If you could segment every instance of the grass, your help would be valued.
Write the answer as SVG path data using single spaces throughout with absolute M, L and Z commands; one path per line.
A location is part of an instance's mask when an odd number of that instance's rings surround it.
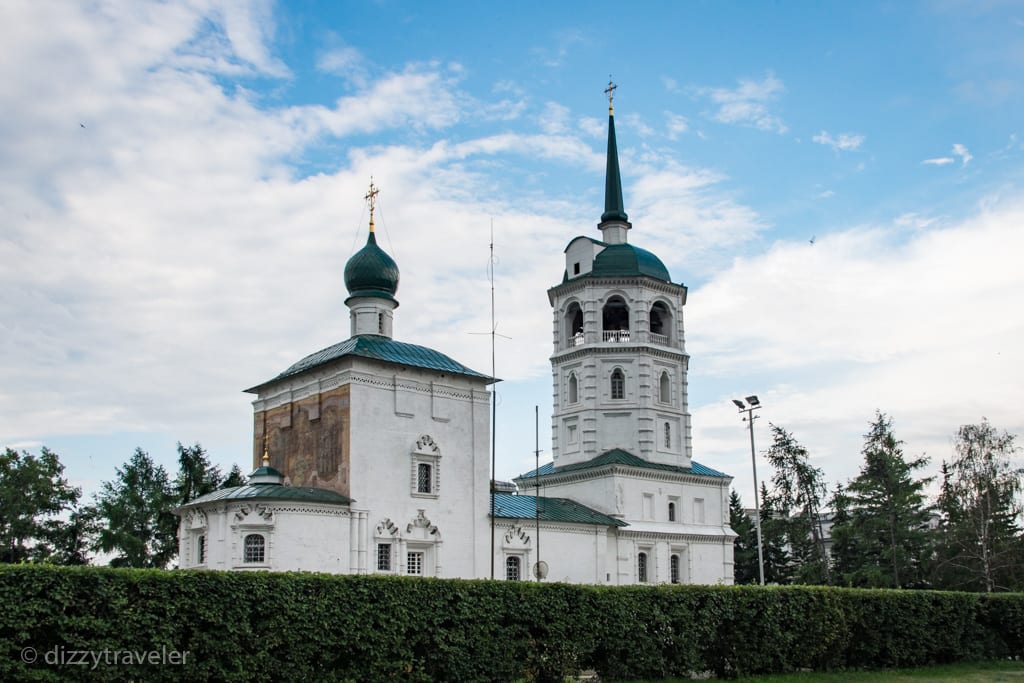
M 1024 661 L 994 661 L 992 662 L 977 662 L 910 669 L 875 671 L 850 671 L 823 673 L 802 673 L 744 677 L 737 679 L 739 683 L 1024 683 Z M 661 683 L 692 683 L 691 679 L 669 679 Z

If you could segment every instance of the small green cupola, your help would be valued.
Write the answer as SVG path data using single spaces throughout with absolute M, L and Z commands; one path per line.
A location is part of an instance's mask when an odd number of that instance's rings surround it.
M 253 471 L 249 476 L 248 481 L 248 485 L 264 484 L 283 485 L 285 478 L 283 474 L 278 470 L 270 466 L 269 455 L 267 449 L 267 440 L 264 438 L 264 452 L 262 462 L 262 466 Z
M 351 328 L 352 336 L 371 334 L 391 337 L 393 313 L 400 303 L 394 298 L 399 282 L 399 270 L 396 263 L 376 242 L 374 221 L 375 199 L 380 190 L 375 187 L 371 177 L 370 190 L 365 196 L 370 206 L 369 232 L 366 245 L 351 257 L 345 267 L 344 278 L 349 295 L 344 304 L 350 308 Z
M 598 226 L 603 235 L 603 241 L 609 244 L 623 244 L 627 242 L 626 233 L 631 227 L 624 206 L 621 179 L 619 167 L 614 121 L 613 98 L 616 87 L 610 80 L 608 87 L 605 91 L 609 99 L 609 121 L 606 169 L 605 208 Z

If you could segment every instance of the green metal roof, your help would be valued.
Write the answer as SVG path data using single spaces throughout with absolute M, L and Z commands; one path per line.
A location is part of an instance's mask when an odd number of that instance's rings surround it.
M 371 231 L 365 246 L 351 257 L 345 267 L 344 280 L 351 297 L 368 296 L 394 300 L 393 296 L 397 290 L 399 279 L 399 270 L 394 260 L 376 244 L 375 233 Z
M 651 252 L 629 244 L 616 244 L 608 246 L 595 257 L 590 275 L 595 276 L 638 276 L 643 275 L 667 282 L 671 282 L 670 274 L 660 259 Z
M 376 335 L 359 335 L 316 352 L 302 359 L 271 380 L 246 390 L 252 393 L 269 383 L 302 373 L 347 356 L 362 357 L 402 365 L 491 380 L 490 376 L 474 371 L 441 353 L 426 347 L 395 341 L 387 337 Z
M 612 449 L 588 461 L 557 467 L 552 463 L 548 463 L 535 470 L 520 475 L 515 478 L 525 480 L 541 475 L 558 474 L 599 468 L 614 465 L 620 465 L 684 474 L 688 474 L 724 478 L 730 478 L 728 475 L 700 464 L 696 461 L 691 461 L 692 466 L 688 468 L 647 461 L 622 449 Z
M 224 488 L 205 495 L 188 502 L 183 507 L 218 501 L 257 500 L 282 500 L 343 505 L 348 505 L 353 501 L 349 498 L 334 491 L 319 488 L 292 486 L 286 486 L 278 484 L 251 484 L 246 486 Z
M 627 526 L 626 522 L 610 517 L 570 499 L 494 493 L 495 518 L 536 519 L 539 501 L 539 519 L 546 521 L 580 523 L 604 526 Z

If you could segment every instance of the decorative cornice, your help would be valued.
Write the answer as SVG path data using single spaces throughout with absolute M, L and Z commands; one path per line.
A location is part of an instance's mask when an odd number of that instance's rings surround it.
M 615 463 L 587 469 L 573 470 L 569 472 L 543 474 L 539 476 L 540 486 L 553 486 L 561 484 L 584 482 L 609 476 L 628 476 L 641 479 L 673 483 L 688 483 L 708 486 L 712 485 L 718 488 L 727 489 L 734 478 L 674 472 L 636 467 Z M 526 485 L 532 485 L 539 478 L 531 475 L 525 478 L 516 477 L 512 480 L 517 483 L 521 481 Z

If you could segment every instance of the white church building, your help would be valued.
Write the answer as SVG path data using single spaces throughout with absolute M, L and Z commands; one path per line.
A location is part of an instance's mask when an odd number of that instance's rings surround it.
M 553 314 L 553 376 L 552 461 L 491 492 L 490 453 L 490 378 L 437 351 L 391 338 L 400 270 L 376 242 L 373 217 L 376 192 L 371 183 L 369 239 L 344 268 L 351 322 L 351 338 L 303 358 L 272 379 L 246 390 L 254 395 L 253 472 L 245 486 L 219 490 L 178 507 L 180 568 L 399 574 L 444 577 L 558 581 L 613 585 L 652 583 L 733 583 L 733 534 L 728 521 L 729 476 L 692 460 L 683 310 L 687 293 L 655 255 L 628 242 L 631 226 L 623 205 L 613 113 L 610 100 L 605 209 L 598 226 L 601 237 L 579 236 L 568 242 L 561 281 L 547 291 Z

